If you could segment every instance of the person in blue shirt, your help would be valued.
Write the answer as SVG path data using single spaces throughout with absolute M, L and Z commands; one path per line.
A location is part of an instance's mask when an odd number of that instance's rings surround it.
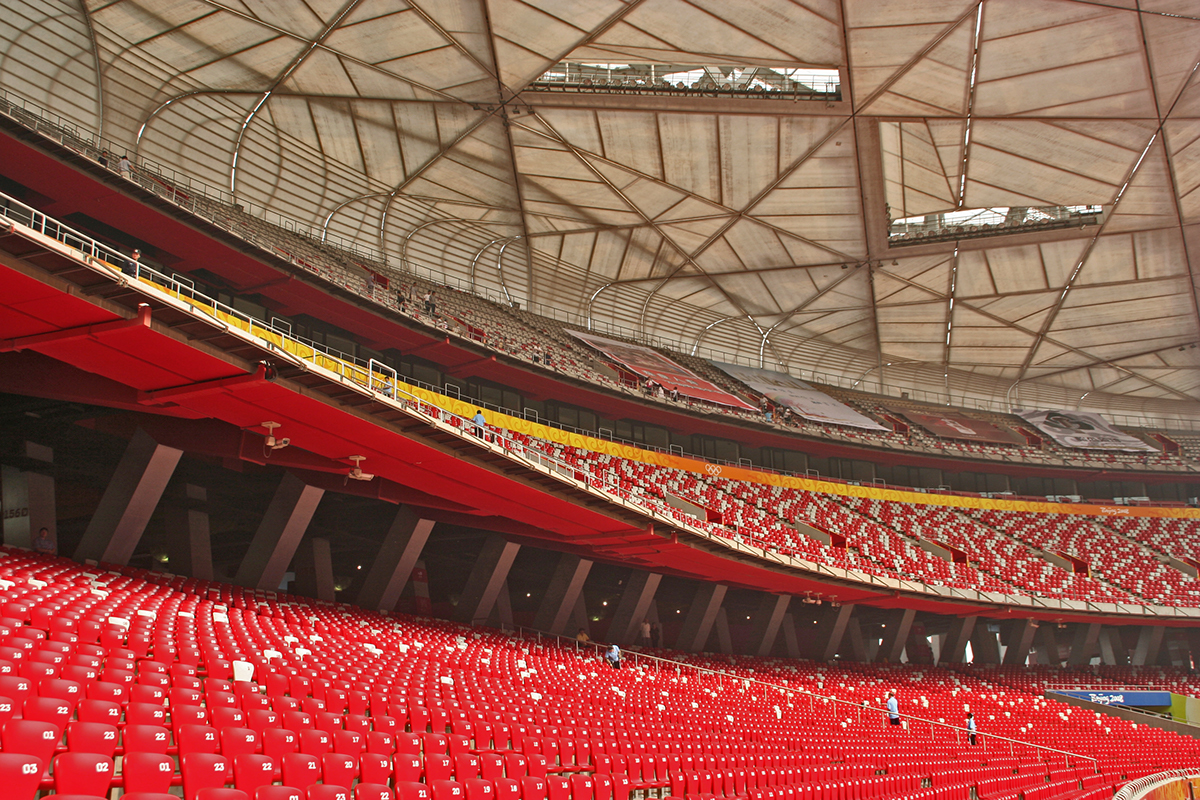
M 974 717 L 973 712 L 968 712 L 966 719 L 966 728 L 968 732 L 969 741 L 971 746 L 975 746 L 977 744 L 976 731 L 976 723 Z
M 475 434 L 477 437 L 484 438 L 486 419 L 481 409 L 479 409 L 472 420 L 476 427 L 475 430 Z
M 887 698 L 886 706 L 889 725 L 901 725 L 901 720 L 898 708 L 898 702 L 893 691 L 889 691 Z
M 621 657 L 620 648 L 614 643 L 609 650 L 605 654 L 605 658 L 613 669 L 620 669 L 621 665 Z

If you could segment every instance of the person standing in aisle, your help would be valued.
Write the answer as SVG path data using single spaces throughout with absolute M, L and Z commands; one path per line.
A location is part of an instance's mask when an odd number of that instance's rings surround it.
M 887 697 L 886 705 L 888 721 L 890 725 L 900 726 L 901 720 L 898 708 L 898 702 L 894 691 L 889 691 Z
M 969 742 L 971 746 L 977 745 L 976 724 L 973 712 L 968 712 L 966 719 L 966 727 L 968 734 Z

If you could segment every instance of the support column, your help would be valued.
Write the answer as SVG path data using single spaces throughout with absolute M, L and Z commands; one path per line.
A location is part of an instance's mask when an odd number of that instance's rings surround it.
M 851 660 L 860 663 L 867 663 L 869 659 L 868 651 L 858 618 L 851 616 L 847 621 L 845 629 L 845 638 L 850 648 Z
M 44 527 L 48 530 L 51 539 L 57 546 L 57 516 L 54 478 L 44 474 L 26 471 L 11 466 L 1 466 L 0 471 L 0 492 L 3 498 L 0 502 L 5 512 L 3 522 L 3 544 L 29 549 L 37 533 Z M 26 458 L 53 464 L 53 448 L 25 440 L 23 453 Z
M 535 629 L 566 636 L 569 632 L 570 616 L 582 591 L 584 584 L 592 566 L 593 561 L 568 553 L 562 553 L 548 583 L 545 594 L 534 618 L 533 625 Z
M 1128 653 L 1121 639 L 1119 629 L 1111 626 L 1103 626 L 1099 633 L 1101 663 L 1107 665 L 1124 665 L 1128 663 Z
M 1001 656 L 998 635 L 990 630 L 986 621 L 982 624 L 976 624 L 970 639 L 974 663 L 979 664 L 1001 664 Z
M 1048 622 L 1038 628 L 1038 663 L 1048 665 L 1061 666 L 1061 660 L 1055 625 Z
M 660 574 L 634 570 L 626 583 L 626 588 L 618 603 L 609 627 L 608 640 L 623 646 L 633 643 L 638 626 L 647 613 L 662 577 Z
M 939 663 L 965 663 L 966 645 L 970 642 L 978 617 L 974 615 L 952 619 L 944 648 L 940 656 Z
M 356 598 L 356 604 L 362 607 L 386 611 L 394 610 L 401 594 L 428 539 L 435 523 L 421 518 L 409 507 L 400 505 L 377 555 L 367 572 Z
M 334 580 L 331 559 L 331 552 L 329 539 L 314 537 L 300 545 L 295 556 L 295 584 L 294 593 L 330 602 L 335 600 Z
M 722 584 L 705 583 L 700 586 L 684 618 L 683 625 L 676 643 L 676 649 L 688 652 L 701 652 L 705 646 L 728 587 Z
M 889 617 L 880 646 L 875 658 L 876 662 L 898 663 L 904 650 L 916 611 L 912 609 L 896 609 Z
M 493 534 L 488 537 L 472 569 L 455 610 L 455 618 L 462 622 L 474 624 L 484 623 L 490 615 L 520 547 L 497 534 Z
M 489 618 L 489 624 L 493 619 L 499 628 L 509 630 L 515 629 L 512 609 L 510 588 L 506 579 L 497 594 L 493 613 Z
M 838 606 L 827 604 L 822 606 L 817 618 L 817 625 L 807 626 L 799 632 L 802 657 L 823 661 L 831 661 L 839 651 L 843 643 L 843 639 L 855 608 L 854 604 L 845 604 Z
M 171 572 L 188 576 L 201 580 L 213 580 L 210 522 L 207 506 L 207 488 L 184 483 L 173 490 L 171 500 L 165 510 L 169 548 L 168 553 Z
M 74 554 L 75 561 L 89 560 L 127 565 L 182 455 L 181 450 L 161 445 L 139 427 L 127 447 Z
M 717 637 L 718 647 L 718 651 L 725 654 L 733 654 L 732 639 L 728 621 L 728 615 L 726 609 L 720 608 L 717 612 L 714 626 Z
M 1157 664 L 1165 631 L 1164 626 L 1157 626 L 1145 625 L 1140 628 L 1137 642 L 1133 655 L 1132 664 L 1139 666 Z
M 1003 661 L 1004 665 L 1016 666 L 1025 665 L 1036 634 L 1039 628 L 1038 623 L 1031 619 L 1015 620 L 1009 632 L 1009 637 Z
M 797 659 L 803 658 L 797 637 L 796 621 L 791 613 L 785 613 L 782 626 L 784 636 L 785 650 L 788 658 Z
M 238 585 L 263 590 L 276 590 L 280 585 L 324 493 L 323 489 L 308 485 L 288 472 L 282 479 L 241 563 L 233 582 Z
M 750 645 L 756 655 L 763 657 L 769 655 L 773 648 L 779 631 L 791 599 L 790 595 L 780 595 L 764 594 L 754 615 L 751 632 Z
M 1067 662 L 1068 666 L 1079 666 L 1089 664 L 1091 658 L 1097 649 L 1100 627 L 1099 623 L 1079 623 L 1076 628 Z

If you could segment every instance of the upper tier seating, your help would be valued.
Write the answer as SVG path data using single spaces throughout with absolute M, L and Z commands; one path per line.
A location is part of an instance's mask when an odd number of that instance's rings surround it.
M 618 478 L 622 493 L 664 514 L 718 536 L 741 541 L 801 559 L 880 576 L 1013 595 L 1030 594 L 1079 601 L 1200 607 L 1200 582 L 1164 561 L 1166 555 L 1186 556 L 1194 547 L 1200 540 L 1200 521 L 1153 518 L 1092 518 L 1078 515 L 960 510 L 947 507 L 836 496 L 682 471 L 510 433 L 515 441 L 530 444 L 588 474 Z M 826 544 L 802 533 L 796 524 L 809 525 L 845 541 Z M 671 496 L 705 509 L 704 519 L 671 504 Z M 1088 564 L 1089 570 L 1067 568 L 1055 556 L 1066 555 Z M 920 547 L 923 540 L 943 547 L 941 557 Z
M 111 787 L 150 793 L 181 785 L 185 798 L 347 797 L 542 800 L 623 800 L 643 791 L 693 800 L 795 800 L 799 798 L 962 798 L 1062 800 L 1108 796 L 1119 781 L 1200 760 L 1200 742 L 1039 698 L 1037 684 L 1054 674 L 892 665 L 820 664 L 767 658 L 684 656 L 684 667 L 630 655 L 622 670 L 611 670 L 592 649 L 437 621 L 398 616 L 130 568 L 106 569 L 0 547 L 0 776 L 13 800 L 32 799 L 39 787 L 106 795 Z M 1191 686 L 1181 671 L 1105 669 L 1102 677 L 1127 684 Z M 885 726 L 880 708 L 887 690 L 897 691 L 906 726 Z M 982 743 L 971 748 L 958 728 L 968 709 L 978 718 Z M 255 669 L 251 680 L 234 679 L 244 662 Z M 998 737 L 1045 745 L 1056 753 Z

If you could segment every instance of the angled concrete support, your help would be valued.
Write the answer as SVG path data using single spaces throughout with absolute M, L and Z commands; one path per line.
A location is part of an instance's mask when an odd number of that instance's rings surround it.
M 916 612 L 914 609 L 895 609 L 889 616 L 879 649 L 875 656 L 875 661 L 886 663 L 899 663 L 907 641 Z
M 212 560 L 210 524 L 206 488 L 184 483 L 171 493 L 170 501 L 165 510 L 169 549 L 168 553 L 171 572 L 203 580 L 214 580 Z
M 330 602 L 335 600 L 334 580 L 331 559 L 331 552 L 329 539 L 314 537 L 300 545 L 295 555 L 295 565 L 294 570 L 296 575 L 294 593 Z
M 593 563 L 592 561 L 569 553 L 562 553 L 546 587 L 546 591 L 534 619 L 533 625 L 535 629 L 562 635 L 569 633 L 572 612 L 575 607 Z
M 733 653 L 732 639 L 728 619 L 728 615 L 725 608 L 720 608 L 717 612 L 714 626 L 718 645 L 717 650 L 722 653 L 729 654 Z
M 128 563 L 182 455 L 183 451 L 160 444 L 139 428 L 128 445 L 74 554 L 76 561 L 91 560 L 123 565 Z
M 57 544 L 57 520 L 55 482 L 53 476 L 2 465 L 0 469 L 0 490 L 2 497 L 0 504 L 5 511 L 3 522 L 3 544 L 26 548 L 31 547 L 33 539 L 43 527 L 47 529 L 51 540 Z M 24 444 L 24 454 L 26 458 L 45 462 L 48 466 L 53 464 L 53 448 L 26 440 Z
M 1038 649 L 1037 657 L 1039 664 L 1061 666 L 1061 662 L 1056 626 L 1048 623 L 1039 626 L 1037 637 Z
M 623 646 L 633 642 L 638 627 L 647 614 L 662 577 L 661 574 L 633 570 L 625 585 L 625 590 L 619 600 L 610 625 L 608 636 L 609 641 Z
M 1103 626 L 1099 633 L 1099 639 L 1101 663 L 1107 665 L 1124 665 L 1128 663 L 1129 655 L 1122 641 L 1119 629 L 1111 626 Z
M 750 646 L 755 654 L 761 657 L 769 655 L 773 648 L 779 631 L 791 599 L 790 595 L 780 595 L 764 594 L 761 599 L 757 610 L 752 621 Z
M 288 472 L 280 482 L 234 579 L 234 583 L 246 587 L 273 591 L 279 587 L 324 493 L 323 489 L 308 485 Z
M 845 634 L 844 638 L 849 647 L 851 660 L 860 663 L 866 663 L 870 660 L 867 645 L 862 632 L 861 624 L 856 617 L 850 616 L 845 625 Z
M 494 624 L 503 629 L 510 630 L 514 629 L 514 623 L 511 600 L 511 591 L 506 579 L 497 595 L 493 611 L 489 619 L 489 624 Z
M 489 617 L 521 545 L 506 540 L 503 536 L 492 534 L 487 539 L 470 573 L 455 611 L 456 618 L 464 623 L 483 624 Z
M 797 635 L 797 629 L 795 619 L 791 613 L 785 613 L 782 625 L 785 646 L 785 650 L 787 657 L 795 659 L 800 659 L 802 654 Z
M 1156 626 L 1146 625 L 1140 627 L 1137 643 L 1133 652 L 1132 664 L 1140 666 L 1157 664 L 1162 645 L 1165 630 L 1164 626 Z
M 824 661 L 831 661 L 842 647 L 848 624 L 852 617 L 855 606 L 851 604 L 845 604 L 836 607 L 830 604 L 822 605 L 817 615 L 816 624 L 801 623 L 796 633 L 799 639 L 801 657 Z
M 1014 620 L 1010 630 L 1003 661 L 1005 665 L 1017 666 L 1026 664 L 1036 634 L 1039 628 L 1038 623 L 1032 619 Z
M 1068 666 L 1080 666 L 1089 664 L 1090 660 L 1097 651 L 1100 628 L 1099 623 L 1078 623 L 1072 641 L 1071 650 L 1067 662 Z
M 985 622 L 981 624 L 976 623 L 970 639 L 974 664 L 1001 664 L 1001 658 L 1000 645 L 997 633 L 990 630 L 990 626 Z
M 973 615 L 952 619 L 944 648 L 940 654 L 939 663 L 965 663 L 966 647 L 969 642 L 978 618 Z
M 369 569 L 356 598 L 356 604 L 362 607 L 386 611 L 394 610 L 435 524 L 433 521 L 422 519 L 409 507 L 401 506 L 397 511 L 378 553 Z
M 701 652 L 705 646 L 728 587 L 722 584 L 705 583 L 699 587 L 684 617 L 683 625 L 677 640 L 676 649 L 688 652 Z

